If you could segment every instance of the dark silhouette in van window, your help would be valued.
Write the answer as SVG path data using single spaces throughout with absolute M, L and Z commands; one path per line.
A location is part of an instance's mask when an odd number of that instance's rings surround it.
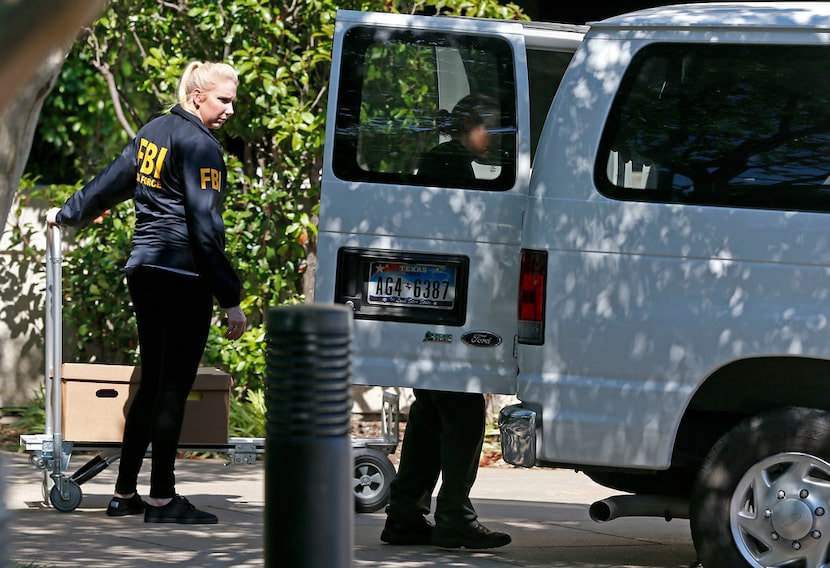
M 466 187 L 475 187 L 476 176 L 473 163 L 489 164 L 496 151 L 494 137 L 491 133 L 500 126 L 498 107 L 493 99 L 485 95 L 471 94 L 461 99 L 450 113 L 444 113 L 438 116 L 439 131 L 450 139 L 434 147 L 423 156 L 418 167 L 418 175 L 430 181 L 443 185 Z

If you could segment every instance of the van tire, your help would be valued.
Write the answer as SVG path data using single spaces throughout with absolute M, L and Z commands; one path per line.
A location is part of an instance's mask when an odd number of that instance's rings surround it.
M 692 538 L 701 563 L 707 568 L 730 568 L 767 566 L 761 558 L 764 553 L 774 552 L 777 567 L 804 558 L 807 566 L 823 565 L 827 541 L 830 537 L 830 487 L 826 482 L 830 475 L 830 413 L 817 409 L 789 407 L 766 412 L 746 419 L 722 437 L 707 455 L 692 492 L 690 507 L 690 522 Z

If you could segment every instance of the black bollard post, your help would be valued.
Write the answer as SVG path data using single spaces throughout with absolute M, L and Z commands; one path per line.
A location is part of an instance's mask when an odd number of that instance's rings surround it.
M 289 567 L 318 568 L 351 568 L 353 559 L 353 539 L 354 494 L 351 485 L 353 462 L 350 436 L 352 400 L 351 395 L 351 345 L 352 311 L 343 306 L 308 304 L 268 309 L 266 316 L 266 359 L 265 400 L 266 406 L 264 547 L 266 568 Z

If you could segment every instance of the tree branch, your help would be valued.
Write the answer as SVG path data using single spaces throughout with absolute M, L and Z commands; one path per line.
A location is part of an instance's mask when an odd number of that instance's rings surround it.
M 93 67 L 103 76 L 107 86 L 116 116 L 123 129 L 127 132 L 130 138 L 135 137 L 136 132 L 126 118 L 124 114 L 121 102 L 121 97 L 116 84 L 115 79 L 108 63 L 103 61 L 102 54 L 98 40 L 94 33 L 90 33 L 88 40 L 94 44 L 95 57 L 92 62 Z

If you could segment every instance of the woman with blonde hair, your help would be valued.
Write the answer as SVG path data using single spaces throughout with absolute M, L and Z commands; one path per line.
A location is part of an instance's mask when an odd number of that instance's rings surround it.
M 115 491 L 106 512 L 110 517 L 144 513 L 145 522 L 156 523 L 211 524 L 219 521 L 215 515 L 198 509 L 175 491 L 174 467 L 187 397 L 191 389 L 206 345 L 215 298 L 226 313 L 228 325 L 226 337 L 235 341 L 243 334 L 247 320 L 240 306 L 241 284 L 225 253 L 225 238 L 221 205 L 228 187 L 222 147 L 210 131 L 220 128 L 233 114 L 239 78 L 233 68 L 225 63 L 193 62 L 184 69 L 178 90 L 178 101 L 168 113 L 149 121 L 116 159 L 60 207 L 46 212 L 49 225 L 85 226 L 109 208 L 125 200 L 134 199 L 136 219 L 131 252 L 124 269 L 137 323 L 141 364 L 141 382 L 127 414 Z M 146 502 L 137 493 L 137 480 L 145 454 L 152 444 L 150 490 Z

